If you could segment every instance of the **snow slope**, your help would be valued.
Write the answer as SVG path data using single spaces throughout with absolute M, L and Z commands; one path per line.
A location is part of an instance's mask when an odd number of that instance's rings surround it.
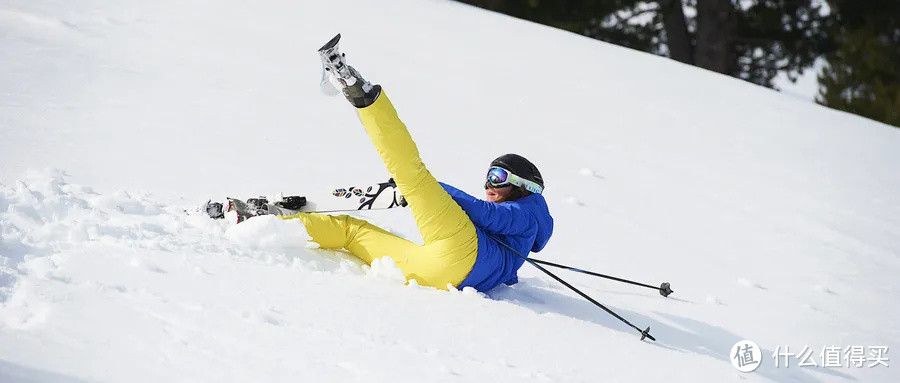
M 331 2 L 233 1 L 6 1 L 0 9 L 0 382 L 314 381 L 730 381 L 898 381 L 896 368 L 775 367 L 771 356 L 776 347 L 872 346 L 898 346 L 900 281 L 900 130 L 674 62 L 444 0 L 345 1 L 338 9 Z M 350 63 L 384 86 L 417 142 L 425 162 L 437 177 L 479 196 L 485 165 L 500 153 L 517 152 L 535 161 L 544 175 L 557 231 L 539 258 L 656 284 L 669 280 L 676 293 L 667 299 L 650 290 L 560 271 L 560 275 L 640 327 L 650 326 L 658 342 L 639 342 L 637 333 L 530 267 L 522 267 L 520 284 L 481 294 L 472 291 L 446 292 L 406 285 L 390 261 L 363 267 L 344 254 L 312 249 L 296 223 L 261 219 L 233 227 L 182 212 L 209 197 L 305 192 L 351 181 L 382 181 L 387 175 L 349 104 L 320 94 L 317 48 L 339 31 Z M 764 364 L 754 373 L 740 373 L 730 365 L 730 347 L 745 338 L 763 347 Z M 407 210 L 367 213 L 364 217 L 415 240 L 419 237 Z

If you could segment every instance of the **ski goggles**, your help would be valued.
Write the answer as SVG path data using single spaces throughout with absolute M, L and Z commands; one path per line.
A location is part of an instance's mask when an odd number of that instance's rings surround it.
M 503 168 L 499 167 L 491 167 L 487 174 L 487 182 L 485 186 L 490 185 L 494 187 L 503 187 L 508 185 L 521 186 L 532 193 L 541 194 L 543 189 L 544 188 L 535 182 L 522 178 Z

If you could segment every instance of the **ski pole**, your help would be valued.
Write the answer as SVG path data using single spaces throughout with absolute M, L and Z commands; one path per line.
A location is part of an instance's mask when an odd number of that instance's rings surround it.
M 533 262 L 565 269 L 572 271 L 622 282 L 658 290 L 661 295 L 665 297 L 674 292 L 670 287 L 670 283 L 666 282 L 662 283 L 659 287 L 654 286 L 629 280 L 585 270 L 573 267 L 550 262 L 541 260 L 540 259 L 530 258 Z
M 570 284 L 541 266 L 535 261 L 524 256 L 510 246 L 489 234 L 487 236 L 516 255 L 548 275 L 565 286 L 574 291 L 587 300 L 639 332 L 641 335 L 640 341 L 646 338 L 655 341 L 657 340 L 649 333 L 650 327 L 648 326 L 646 330 L 642 330 L 619 315 Z

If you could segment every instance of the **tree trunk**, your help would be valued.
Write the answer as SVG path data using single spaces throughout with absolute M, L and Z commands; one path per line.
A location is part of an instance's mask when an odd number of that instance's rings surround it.
M 693 44 L 687 26 L 686 19 L 684 14 L 682 0 L 660 0 L 660 4 L 668 49 L 670 58 L 680 62 L 693 65 L 694 63 L 694 53 Z
M 695 53 L 694 59 L 697 66 L 720 73 L 728 75 L 734 75 L 735 61 L 735 53 L 733 49 L 735 34 L 735 11 L 730 0 L 697 0 L 697 27 Z

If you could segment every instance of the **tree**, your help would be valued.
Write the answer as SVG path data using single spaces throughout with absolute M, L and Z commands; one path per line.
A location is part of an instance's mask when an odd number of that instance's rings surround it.
M 859 1 L 838 0 L 830 3 L 841 23 L 841 32 L 838 39 L 839 45 L 837 52 L 827 58 L 828 64 L 818 78 L 820 85 L 820 91 L 816 101 L 823 105 L 857 114 L 900 127 L 900 2 L 881 0 Z
M 834 24 L 834 18 L 823 10 L 823 4 L 816 0 L 660 0 L 650 1 L 630 0 L 584 1 L 570 0 L 522 0 L 518 1 L 482 0 L 460 0 L 468 3 L 537 22 L 557 27 L 616 44 L 669 57 L 675 60 L 770 87 L 776 74 L 781 71 L 787 71 L 793 80 L 811 66 L 817 57 L 835 49 L 830 33 Z

